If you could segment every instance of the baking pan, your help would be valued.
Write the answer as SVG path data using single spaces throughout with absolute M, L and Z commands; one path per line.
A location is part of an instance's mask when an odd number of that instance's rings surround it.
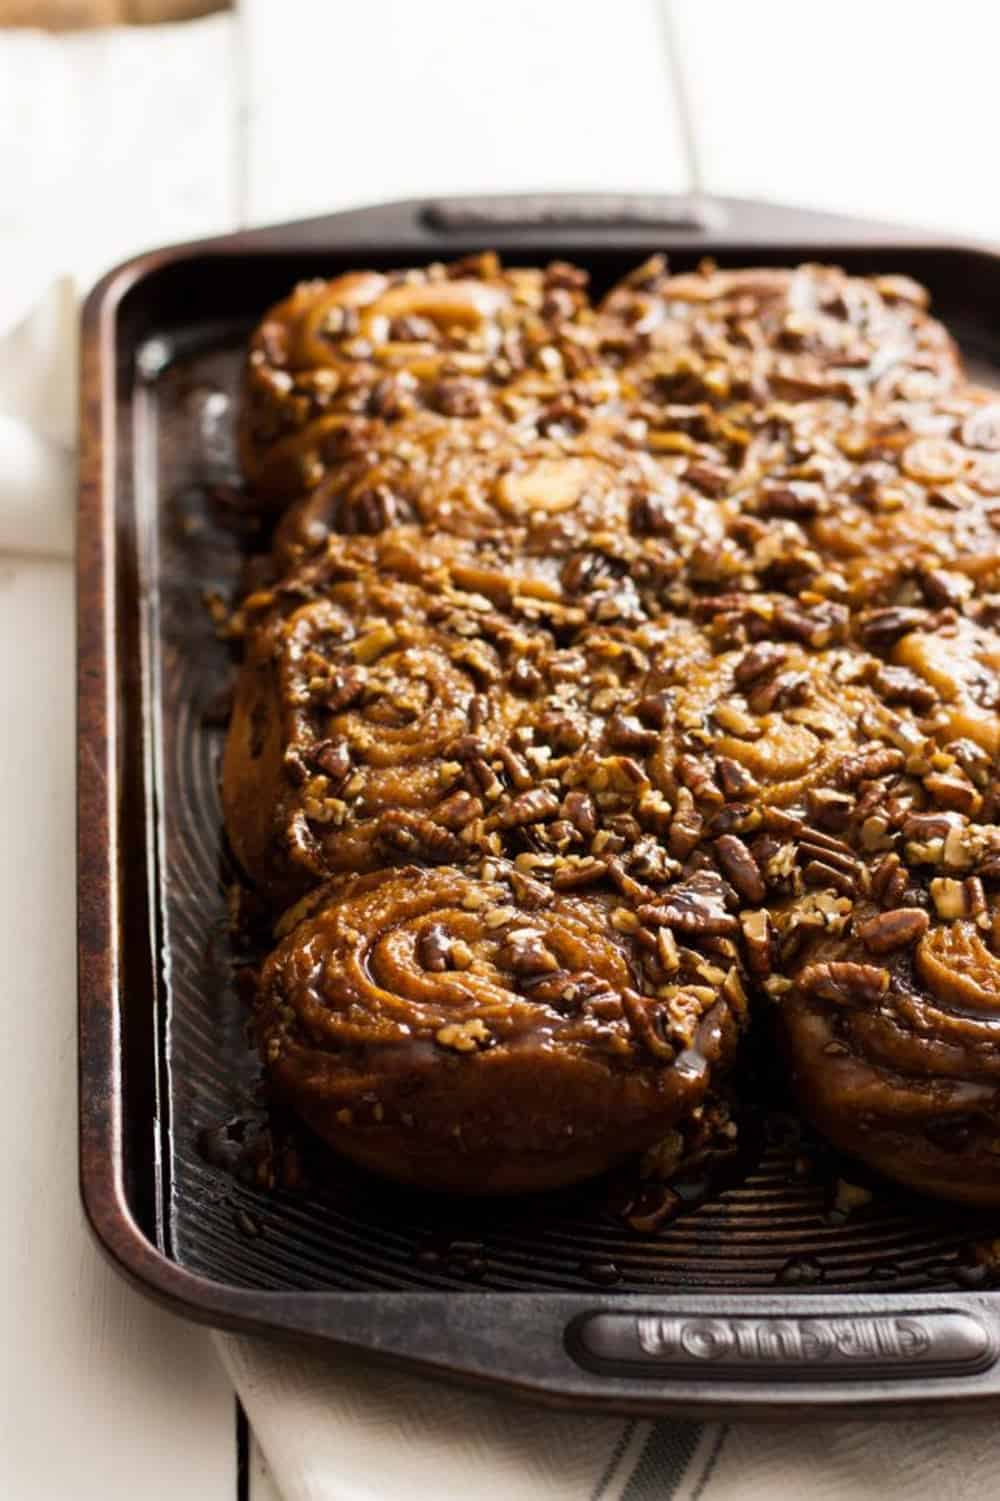
M 746 202 L 599 197 L 524 197 L 396 204 L 150 253 L 109 274 L 84 308 L 79 546 L 79 905 L 81 1181 L 86 1214 L 111 1260 L 141 1288 L 185 1316 L 228 1328 L 294 1336 L 542 1400 L 598 1410 L 761 1415 L 956 1408 L 1000 1398 L 1000 1302 L 966 1248 L 1000 1236 L 1000 1218 L 932 1205 L 886 1189 L 854 1213 L 830 1212 L 829 1179 L 809 1165 L 792 1123 L 765 1119 L 759 1154 L 744 1176 L 654 1234 L 636 1235 L 609 1214 L 601 1185 L 529 1201 L 469 1205 L 393 1190 L 334 1164 L 310 1174 L 308 1157 L 259 1155 L 259 1067 L 247 1042 L 228 901 L 235 873 L 222 836 L 216 774 L 222 734 L 214 708 L 233 668 L 201 596 L 230 593 L 251 538 L 225 487 L 235 481 L 232 430 L 242 344 L 254 319 L 297 279 L 359 266 L 403 264 L 493 246 L 514 262 L 565 256 L 588 266 L 599 290 L 653 249 L 665 249 L 678 270 L 709 254 L 725 265 L 831 258 L 852 271 L 906 271 L 927 284 L 979 377 L 1000 382 L 1000 254 L 881 226 Z

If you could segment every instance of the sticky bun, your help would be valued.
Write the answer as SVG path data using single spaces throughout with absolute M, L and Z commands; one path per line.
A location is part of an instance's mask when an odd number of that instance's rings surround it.
M 559 1186 L 600 1172 L 624 1157 L 652 1145 L 703 1101 L 712 1071 L 729 1060 L 738 1037 L 745 997 L 735 975 L 715 989 L 675 983 L 664 996 L 651 988 L 644 968 L 645 954 L 620 914 L 620 898 L 606 890 L 558 892 L 502 861 L 485 861 L 477 869 L 400 867 L 332 881 L 311 894 L 287 920 L 288 932 L 262 968 L 257 1019 L 261 1048 L 276 1088 L 327 1142 L 355 1162 L 410 1185 L 458 1192 L 499 1193 Z

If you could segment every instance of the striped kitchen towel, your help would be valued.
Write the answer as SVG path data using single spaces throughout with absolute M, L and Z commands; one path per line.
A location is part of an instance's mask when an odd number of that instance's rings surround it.
M 214 1336 L 283 1501 L 877 1501 L 985 1501 L 1000 1496 L 1000 1454 L 995 1421 L 990 1416 L 874 1424 L 860 1420 L 729 1425 L 678 1420 L 640 1421 L 559 1413 L 406 1375 L 386 1367 L 221 1334 Z

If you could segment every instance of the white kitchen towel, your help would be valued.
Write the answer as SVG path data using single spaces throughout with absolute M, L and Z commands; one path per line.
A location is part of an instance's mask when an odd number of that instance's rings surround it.
M 238 1391 L 283 1501 L 989 1501 L 1000 1495 L 1000 1454 L 995 1417 L 908 1421 L 882 1425 L 862 1421 L 706 1424 L 680 1420 L 641 1421 L 563 1414 L 406 1375 L 393 1369 L 228 1335 L 216 1335 L 217 1347 Z
M 0 47 L 0 180 L 5 188 L 0 225 L 0 552 L 68 557 L 72 553 L 75 473 L 78 295 L 115 261 L 160 243 L 232 228 L 240 195 L 237 181 L 234 26 L 230 16 L 214 16 L 191 24 L 103 30 L 67 35 L 5 30 Z
M 73 279 L 63 276 L 50 284 L 32 308 L 19 308 L 9 296 L 8 307 L 17 310 L 6 328 L 0 326 L 0 552 L 69 557 L 73 550 L 73 518 L 75 494 L 76 380 L 78 309 Z

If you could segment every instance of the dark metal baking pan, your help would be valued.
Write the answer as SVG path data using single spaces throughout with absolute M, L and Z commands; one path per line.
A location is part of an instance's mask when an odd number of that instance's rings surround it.
M 406 263 L 493 245 L 513 261 L 565 255 L 588 266 L 599 289 L 653 249 L 666 249 L 679 269 L 708 254 L 727 264 L 830 258 L 855 271 L 906 271 L 927 284 L 979 375 L 1000 380 L 1000 255 L 879 226 L 745 202 L 537 198 L 396 204 L 149 254 L 108 275 L 84 309 L 79 564 L 79 866 L 81 1175 L 85 1208 L 100 1242 L 124 1274 L 181 1314 L 218 1326 L 301 1337 L 552 1402 L 626 1411 L 763 1414 L 956 1408 L 1000 1397 L 1000 1302 L 961 1261 L 966 1244 L 1000 1235 L 1000 1221 L 887 1193 L 851 1216 L 829 1215 L 823 1182 L 795 1174 L 796 1146 L 776 1133 L 747 1177 L 655 1233 L 637 1236 L 601 1211 L 598 1189 L 483 1207 L 416 1198 L 335 1167 L 305 1185 L 262 1189 L 219 1166 L 252 1106 L 259 1068 L 246 1040 L 226 898 L 235 874 L 221 834 L 216 778 L 221 733 L 210 711 L 232 668 L 200 599 L 205 590 L 231 591 L 245 544 L 220 513 L 217 486 L 233 479 L 232 419 L 242 343 L 255 317 L 297 279 L 358 265 Z

